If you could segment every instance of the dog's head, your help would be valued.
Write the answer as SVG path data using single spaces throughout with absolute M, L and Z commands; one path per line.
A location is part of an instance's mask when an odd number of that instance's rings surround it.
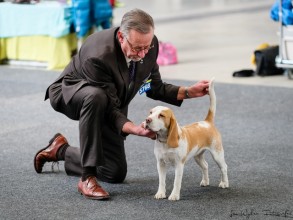
M 162 140 L 166 140 L 167 144 L 171 147 L 178 147 L 179 134 L 178 133 L 178 127 L 176 119 L 174 114 L 172 110 L 166 107 L 162 106 L 158 106 L 152 109 L 151 108 L 150 114 L 143 123 L 145 129 L 149 129 L 157 133 L 158 137 L 158 139 Z

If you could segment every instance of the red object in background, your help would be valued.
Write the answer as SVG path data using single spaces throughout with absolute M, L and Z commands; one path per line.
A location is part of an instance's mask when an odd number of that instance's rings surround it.
M 115 5 L 115 0 L 109 0 L 110 3 L 113 8 Z

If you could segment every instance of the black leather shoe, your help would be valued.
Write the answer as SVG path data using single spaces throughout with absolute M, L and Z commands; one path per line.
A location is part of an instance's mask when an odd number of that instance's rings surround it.
M 60 148 L 66 144 L 68 144 L 67 140 L 66 139 L 62 134 L 58 133 L 49 141 L 49 145 L 42 149 L 37 152 L 34 159 L 34 166 L 37 173 L 41 173 L 43 167 L 46 162 L 56 162 L 58 161 L 57 157 L 57 153 Z

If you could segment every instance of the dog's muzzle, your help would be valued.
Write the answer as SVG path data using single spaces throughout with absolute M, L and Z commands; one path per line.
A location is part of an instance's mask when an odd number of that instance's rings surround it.
M 146 129 L 153 131 L 150 126 L 150 123 L 153 121 L 151 119 L 147 118 L 143 123 L 143 128 Z

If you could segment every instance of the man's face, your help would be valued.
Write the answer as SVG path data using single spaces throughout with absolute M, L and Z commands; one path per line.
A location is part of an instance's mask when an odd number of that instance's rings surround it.
M 130 30 L 129 35 L 124 37 L 120 31 L 118 33 L 118 38 L 120 42 L 122 50 L 125 56 L 134 61 L 138 61 L 145 57 L 145 56 L 148 52 L 153 46 L 154 45 L 151 45 L 153 37 L 153 30 L 149 33 L 145 34 L 140 33 L 134 30 Z

